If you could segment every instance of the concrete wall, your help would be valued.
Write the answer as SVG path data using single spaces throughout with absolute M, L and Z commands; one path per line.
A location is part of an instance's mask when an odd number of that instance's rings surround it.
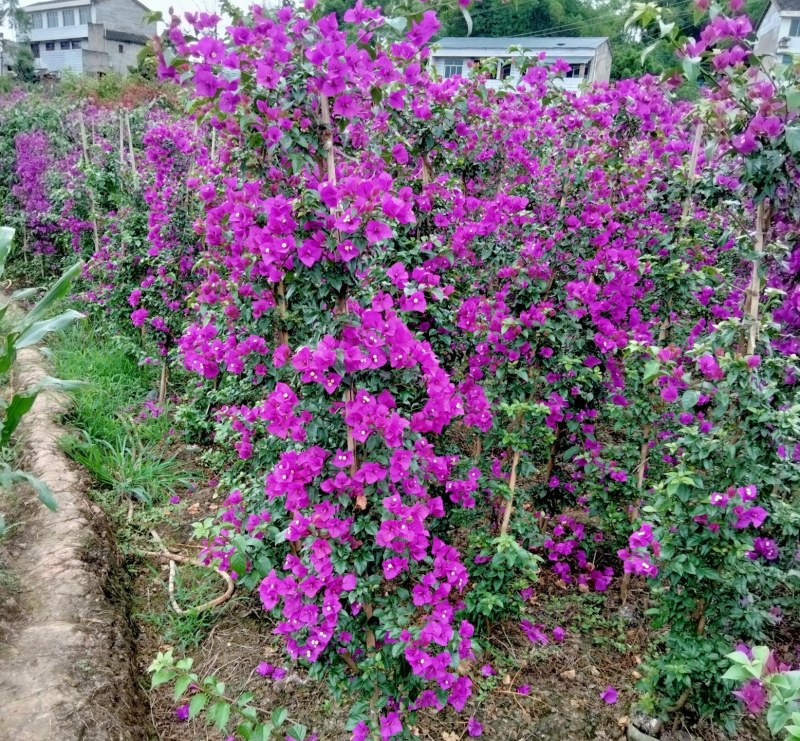
M 88 24 L 88 35 L 87 48 L 93 51 L 105 53 L 106 49 L 105 34 L 105 29 L 103 25 L 95 23 Z
M 157 34 L 156 23 L 146 24 L 143 19 L 148 11 L 134 0 L 100 0 L 95 4 L 96 22 L 105 24 L 107 30 L 126 32 L 152 37 Z
M 775 54 L 780 36 L 781 24 L 780 12 L 774 2 L 772 2 L 757 30 L 758 38 L 755 47 L 756 54 Z
M 136 66 L 137 62 L 137 56 L 143 47 L 142 45 L 121 42 L 110 40 L 106 40 L 107 58 L 111 69 L 122 74 L 127 74 L 129 67 Z M 123 52 L 119 53 L 119 46 L 123 46 Z
M 103 52 L 83 50 L 83 73 L 91 75 L 108 72 L 109 68 L 109 60 L 107 54 Z
M 609 82 L 610 78 L 612 59 L 610 44 L 606 41 L 596 50 L 594 58 L 591 64 L 589 79 L 592 82 Z

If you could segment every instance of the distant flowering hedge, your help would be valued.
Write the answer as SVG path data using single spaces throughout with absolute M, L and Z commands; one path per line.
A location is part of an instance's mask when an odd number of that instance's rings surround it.
M 564 629 L 538 623 L 527 604 L 543 564 L 579 590 L 620 590 L 623 602 L 635 575 L 649 578 L 654 626 L 668 630 L 649 658 L 642 699 L 651 708 L 729 714 L 735 700 L 721 677 L 722 657 L 739 642 L 767 639 L 780 611 L 797 596 L 796 506 L 800 475 L 798 218 L 797 79 L 758 76 L 748 51 L 749 20 L 718 9 L 698 42 L 661 27 L 684 61 L 685 75 L 716 81 L 700 104 L 674 101 L 674 82 L 645 77 L 570 95 L 558 87 L 566 66 L 528 58 L 516 90 L 489 91 L 480 79 L 437 79 L 429 64 L 431 41 L 440 27 L 430 8 L 394 18 L 359 3 L 345 14 L 343 27 L 308 3 L 302 9 L 252 10 L 219 35 L 216 15 L 187 15 L 193 36 L 174 18 L 160 43 L 161 74 L 186 88 L 189 115 L 135 114 L 132 144 L 117 146 L 114 114 L 91 112 L 94 141 L 84 157 L 81 210 L 105 225 L 93 250 L 86 290 L 131 337 L 151 334 L 162 357 L 189 377 L 180 417 L 213 436 L 230 493 L 216 523 L 198 527 L 207 537 L 206 554 L 254 592 L 284 638 L 289 659 L 355 697 L 348 725 L 355 739 L 407 736 L 420 709 L 465 708 L 476 685 L 492 674 L 486 623 L 513 618 L 533 644 L 564 640 Z M 18 164 L 41 192 L 43 162 L 27 165 Z M 639 22 L 655 21 L 654 11 L 641 6 Z M 482 725 L 471 717 L 466 731 L 479 736 Z

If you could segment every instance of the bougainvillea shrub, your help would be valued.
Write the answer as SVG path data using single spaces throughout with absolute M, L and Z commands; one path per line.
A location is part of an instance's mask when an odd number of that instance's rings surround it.
M 162 76 L 184 86 L 187 115 L 136 110 L 131 135 L 116 112 L 83 111 L 91 142 L 73 179 L 84 181 L 79 222 L 100 224 L 96 245 L 86 230 L 80 244 L 93 251 L 84 295 L 100 303 L 110 324 L 181 365 L 188 378 L 178 419 L 215 442 L 213 457 L 228 498 L 218 519 L 198 524 L 206 558 L 228 570 L 269 615 L 292 663 L 329 682 L 334 697 L 352 702 L 349 727 L 355 739 L 407 735 L 419 709 L 463 708 L 492 668 L 488 633 L 497 621 L 514 621 L 533 644 L 563 640 L 562 628 L 543 624 L 529 603 L 542 568 L 576 591 L 616 592 L 624 604 L 633 579 L 650 586 L 652 641 L 641 702 L 654 713 L 694 712 L 728 719 L 737 699 L 722 674 L 737 643 L 768 642 L 779 620 L 796 609 L 800 422 L 798 399 L 798 94 L 796 72 L 756 73 L 746 17 L 717 6 L 701 40 L 682 40 L 667 23 L 660 27 L 683 61 L 683 75 L 710 83 L 698 104 L 673 99 L 677 79 L 640 78 L 572 94 L 558 88 L 567 66 L 530 57 L 516 89 L 487 90 L 481 77 L 438 79 L 428 64 L 438 23 L 431 9 L 395 16 L 357 4 L 340 22 L 308 5 L 303 9 L 251 10 L 220 33 L 218 17 L 201 13 L 173 21 L 159 43 Z M 45 221 L 67 234 L 75 229 L 51 208 Z M 656 10 L 642 5 L 639 21 L 654 22 Z

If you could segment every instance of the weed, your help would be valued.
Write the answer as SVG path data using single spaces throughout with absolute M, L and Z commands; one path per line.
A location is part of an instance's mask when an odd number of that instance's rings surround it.
M 193 475 L 184 471 L 176 457 L 161 458 L 153 443 L 139 441 L 132 435 L 118 435 L 113 443 L 103 439 L 94 439 L 86 433 L 79 437 L 73 436 L 65 438 L 62 444 L 67 453 L 90 472 L 98 482 L 109 488 L 120 497 L 133 497 L 149 505 L 163 501 L 166 497 L 192 485 Z

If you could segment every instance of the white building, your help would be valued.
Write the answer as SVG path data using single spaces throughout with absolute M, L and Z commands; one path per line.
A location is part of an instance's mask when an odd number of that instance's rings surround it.
M 757 39 L 755 50 L 758 55 L 772 55 L 778 64 L 791 64 L 793 55 L 800 55 L 800 0 L 772 0 L 765 10 L 756 28 Z
M 604 37 L 530 37 L 445 37 L 436 42 L 433 48 L 432 62 L 440 77 L 469 76 L 471 65 L 486 59 L 496 59 L 496 72 L 487 83 L 489 87 L 499 87 L 504 80 L 514 84 L 520 79 L 519 63 L 523 56 L 534 57 L 543 52 L 545 56 L 544 64 L 549 64 L 562 59 L 570 65 L 570 71 L 557 83 L 566 89 L 578 91 L 582 83 L 609 82 L 611 66 L 611 52 L 608 39 Z
M 135 66 L 139 52 L 156 32 L 156 24 L 143 21 L 149 9 L 138 0 L 49 0 L 24 7 L 31 19 L 30 29 L 28 34 L 37 69 L 43 72 L 59 73 L 68 69 L 80 74 L 101 74 L 114 71 L 126 74 L 129 66 Z

